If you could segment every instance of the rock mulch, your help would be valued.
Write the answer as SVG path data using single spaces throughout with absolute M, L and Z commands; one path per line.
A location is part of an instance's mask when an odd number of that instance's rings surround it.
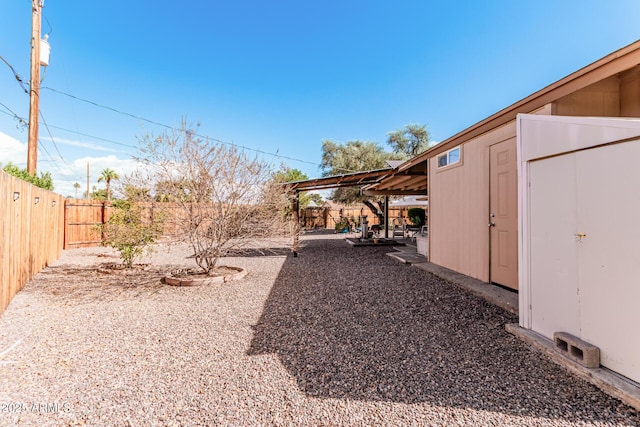
M 60 260 L 37 275 L 14 299 L 0 319 L 0 425 L 40 426 L 77 425 L 150 426 L 215 425 L 246 426 L 427 425 L 440 426 L 640 426 L 640 414 L 581 380 L 577 379 L 506 332 L 503 325 L 518 321 L 514 316 L 434 276 L 385 256 L 390 248 L 352 248 L 339 236 L 310 234 L 302 239 L 303 246 L 297 259 L 288 254 L 284 242 L 272 252 L 240 251 L 223 262 L 249 271 L 240 281 L 208 286 L 176 287 L 159 283 L 166 266 L 192 265 L 187 248 L 159 249 L 136 274 L 123 275 L 99 273 L 97 265 L 113 261 L 107 249 L 97 248 L 66 251 Z

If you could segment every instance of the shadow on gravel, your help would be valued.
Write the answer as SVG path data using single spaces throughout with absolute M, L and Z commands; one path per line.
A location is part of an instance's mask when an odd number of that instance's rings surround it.
M 518 322 L 516 317 L 426 272 L 400 263 L 385 255 L 389 248 L 349 248 L 343 240 L 309 240 L 298 258 L 288 257 L 272 289 L 254 333 L 248 355 L 276 354 L 305 394 L 320 398 L 338 398 L 406 403 L 425 403 L 441 406 L 495 411 L 515 415 L 591 422 L 595 420 L 625 422 L 632 425 L 640 422 L 638 414 L 587 383 L 572 377 L 561 368 L 534 352 L 503 329 L 506 323 Z
M 243 248 L 235 249 L 230 251 L 224 256 L 229 257 L 249 257 L 272 256 L 285 256 L 291 253 L 291 248 L 283 247 L 269 247 L 265 248 Z

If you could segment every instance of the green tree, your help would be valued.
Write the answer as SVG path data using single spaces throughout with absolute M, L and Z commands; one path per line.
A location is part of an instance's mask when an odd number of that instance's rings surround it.
M 77 200 L 78 192 L 79 188 L 80 190 L 81 185 L 77 182 L 76 181 L 73 185 L 73 186 L 75 190 L 75 197 Z
M 375 142 L 361 141 L 359 140 L 351 141 L 342 144 L 327 140 L 322 141 L 322 156 L 321 167 L 324 176 L 329 176 L 361 171 L 378 169 L 386 167 L 386 161 L 397 157 L 385 151 L 380 145 Z
M 110 188 L 112 180 L 119 180 L 119 175 L 115 171 L 109 168 L 104 168 L 101 172 L 98 178 L 98 182 L 106 182 L 106 200 L 111 200 L 111 192 Z
M 30 183 L 40 188 L 51 191 L 54 189 L 53 181 L 50 172 L 41 172 L 39 177 L 35 174 L 31 175 L 26 168 L 22 169 L 15 165 L 11 161 L 2 169 L 7 173 L 13 176 Z
M 398 159 L 398 156 L 392 153 L 385 152 L 383 148 L 375 142 L 351 141 L 341 144 L 326 140 L 322 144 L 322 161 L 321 166 L 324 176 L 330 176 L 362 171 L 381 169 L 387 167 L 387 160 Z M 383 204 L 381 198 L 362 196 L 358 187 L 344 187 L 335 189 L 330 198 L 340 203 L 350 204 L 355 203 L 363 203 L 376 215 L 383 220 Z
M 403 160 L 407 160 L 418 155 L 429 148 L 429 134 L 426 128 L 426 125 L 408 124 L 402 129 L 396 130 L 388 133 L 387 143 L 391 146 L 394 154 Z
M 307 175 L 298 169 L 292 169 L 282 165 L 281 169 L 272 174 L 272 178 L 276 183 L 281 184 L 292 182 L 308 180 L 309 178 Z M 302 209 L 307 208 L 312 200 L 317 204 L 322 204 L 322 197 L 316 193 L 311 193 L 307 191 L 299 192 L 299 207 Z M 292 204 L 289 204 L 286 209 L 286 214 L 289 218 L 293 210 Z
M 426 211 L 422 208 L 409 208 L 407 212 L 410 220 L 413 225 L 417 227 L 420 227 L 426 224 Z
M 92 192 L 89 194 L 87 198 L 89 198 L 95 200 L 107 200 L 107 190 L 105 189 L 99 189 L 95 186 L 92 187 Z M 85 191 L 85 196 L 86 196 L 86 192 Z

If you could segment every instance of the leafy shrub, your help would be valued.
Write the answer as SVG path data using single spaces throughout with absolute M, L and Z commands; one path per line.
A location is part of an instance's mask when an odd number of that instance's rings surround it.
M 151 245 L 161 236 L 162 230 L 162 222 L 163 214 L 158 214 L 154 215 L 153 219 L 146 219 L 143 214 L 143 209 L 140 205 L 127 200 L 120 200 L 113 203 L 111 215 L 106 223 L 98 226 L 99 230 L 103 234 L 102 245 L 112 247 L 118 250 L 123 263 L 127 268 L 131 268 L 135 260 L 141 256 L 145 250 L 151 251 Z
M 344 217 L 340 219 L 340 221 L 335 224 L 335 231 L 338 233 L 342 232 L 346 227 L 347 230 L 350 226 L 350 224 L 348 218 L 344 218 Z
M 32 175 L 28 172 L 26 168 L 22 169 L 10 162 L 2 169 L 7 173 L 22 180 L 30 183 L 40 188 L 51 191 L 54 189 L 52 178 L 50 172 L 40 173 L 40 176 L 35 175 L 37 174 Z
M 422 226 L 426 224 L 426 214 L 424 209 L 420 208 L 410 208 L 409 210 L 408 208 L 408 213 L 409 219 L 413 225 L 418 227 Z

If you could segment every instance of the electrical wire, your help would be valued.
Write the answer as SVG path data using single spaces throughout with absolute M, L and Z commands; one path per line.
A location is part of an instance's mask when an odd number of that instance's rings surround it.
M 174 131 L 179 129 L 172 126 L 150 119 L 141 116 L 126 112 L 83 98 L 49 87 L 40 87 L 41 90 L 47 90 L 94 106 L 100 108 L 108 110 L 118 114 L 126 116 Z M 274 153 L 259 149 L 249 147 L 194 133 L 193 135 L 222 144 L 239 148 L 245 150 L 272 157 L 312 165 L 320 168 L 322 166 L 317 163 L 292 157 L 283 155 L 278 151 Z M 105 138 L 94 136 L 52 125 L 50 127 L 100 140 L 129 148 L 138 148 L 132 145 L 121 143 Z M 0 56 L 0 57 L 10 68 L 27 95 L 29 92 L 24 86 L 21 78 L 10 64 Z M 2 104 L 6 108 L 13 113 L 14 117 L 22 123 L 28 123 Z M 341 168 L 339 169 L 345 172 L 358 172 L 350 169 Z
M 129 144 L 127 144 L 109 139 L 100 137 L 93 135 L 76 131 L 71 130 L 66 128 L 53 125 L 49 125 L 49 127 L 60 130 L 70 133 L 79 135 L 102 141 L 121 146 L 136 149 L 140 147 Z
M 0 111 L 1 112 L 13 117 L 14 119 L 18 121 L 18 125 L 16 126 L 18 129 L 26 127 L 28 125 L 27 121 L 19 116 L 11 109 L 1 102 L 0 101 L 0 106 L 4 107 L 8 112 L 2 111 Z
M 96 102 L 73 95 L 50 87 L 41 87 L 41 89 L 45 89 L 70 98 L 104 109 L 111 111 L 118 114 L 126 116 L 174 131 L 179 129 L 169 125 L 157 121 L 119 110 L 115 108 L 100 104 Z M 199 137 L 213 141 L 225 145 L 237 147 L 241 149 L 254 152 L 265 155 L 273 156 L 273 157 L 312 165 L 320 167 L 320 165 L 316 163 L 276 153 L 269 152 L 217 139 L 194 133 L 193 135 Z M 356 172 L 349 170 L 344 170 L 348 172 Z
M 42 13 L 42 16 L 45 20 L 48 26 L 49 26 L 49 31 L 45 33 L 50 36 L 53 30 L 53 28 L 50 22 L 44 13 Z
M 48 163 L 52 163 L 60 172 L 63 176 L 67 175 L 58 164 L 58 160 L 55 159 L 47 149 L 42 140 L 38 138 L 38 150 L 43 156 L 45 155 L 50 159 L 41 159 L 39 160 Z M 4 104 L 0 102 L 0 106 L 1 105 L 10 112 L 0 111 L 0 112 L 12 117 L 18 121 L 25 126 L 28 126 L 28 122 L 23 118 L 18 115 L 12 110 Z M 68 164 L 58 149 L 45 121 L 41 113 L 39 113 L 49 133 L 52 142 L 59 156 L 59 159 L 63 161 L 68 168 L 72 171 L 73 170 Z M 75 177 L 78 178 L 77 174 Z
M 39 114 L 41 119 L 49 135 L 51 141 L 54 147 L 60 158 L 68 169 L 70 171 L 74 171 L 64 158 L 60 152 L 54 138 L 44 117 L 41 110 L 40 109 Z M 61 172 L 64 176 L 64 172 L 59 168 Z M 77 174 L 74 178 L 78 178 Z
M 126 112 L 86 99 L 49 87 L 41 87 L 40 90 L 45 89 L 95 106 L 101 108 L 109 110 L 115 113 L 123 115 L 152 124 L 171 130 L 178 130 L 174 127 L 163 123 Z M 193 135 L 222 144 L 236 147 L 264 155 L 268 155 L 276 158 L 288 160 L 320 167 L 322 166 L 316 163 L 280 154 L 279 150 L 274 153 L 237 144 L 197 134 Z M 0 55 L 0 59 L 8 66 L 25 93 L 29 95 L 29 91 L 25 86 L 22 78 L 5 58 Z M 105 138 L 95 137 L 65 129 L 59 128 L 52 125 L 52 127 L 86 136 L 127 147 L 136 148 L 130 145 L 119 143 Z M 9 111 L 18 119 L 20 124 L 28 123 L 3 104 L 0 104 Z M 53 144 L 59 155 L 60 153 L 57 147 L 41 112 L 39 113 L 45 123 Z M 49 27 L 49 36 L 52 32 L 53 28 L 47 17 L 42 14 Z M 348 172 L 356 172 L 348 169 L 339 169 Z M 60 158 L 66 163 L 64 159 L 60 154 Z M 45 74 L 43 74 L 41 82 L 43 81 Z
M 29 90 L 25 87 L 24 82 L 22 78 L 16 71 L 12 65 L 1 55 L 0 54 L 0 59 L 8 66 L 14 75 L 15 78 L 26 94 L 29 94 Z

